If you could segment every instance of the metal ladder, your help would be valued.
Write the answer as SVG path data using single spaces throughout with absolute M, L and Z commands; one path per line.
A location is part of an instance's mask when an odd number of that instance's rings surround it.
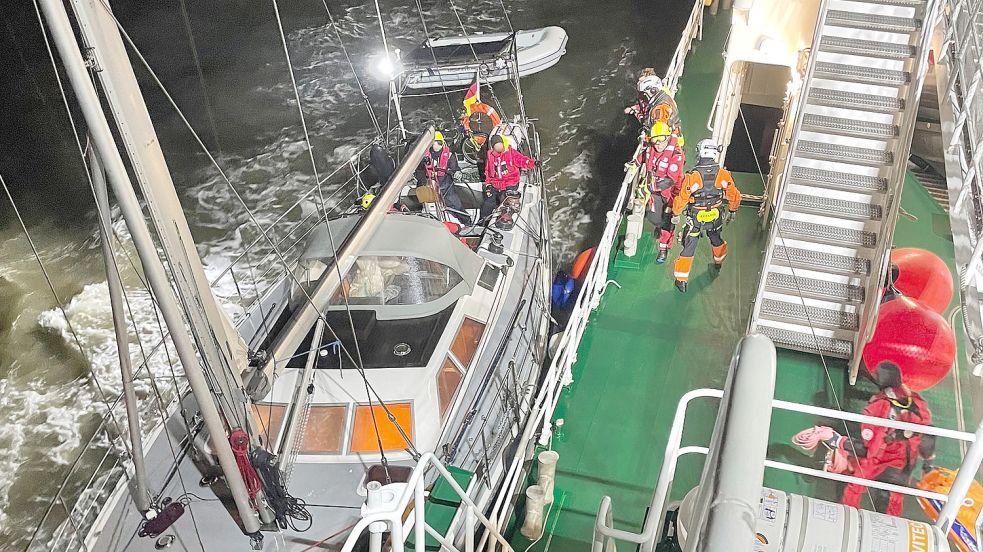
M 924 23 L 937 11 L 937 0 L 824 0 L 821 6 L 813 46 L 802 87 L 787 167 L 783 175 L 750 328 L 767 335 L 780 347 L 852 360 L 851 382 L 855 376 L 862 346 L 872 333 L 886 262 L 897 214 L 920 92 L 924 78 L 931 27 Z

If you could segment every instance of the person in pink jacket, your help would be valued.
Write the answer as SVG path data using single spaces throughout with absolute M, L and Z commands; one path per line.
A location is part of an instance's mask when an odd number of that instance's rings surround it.
M 501 204 L 507 193 L 516 191 L 520 180 L 520 170 L 525 169 L 531 169 L 535 167 L 535 160 L 527 157 L 513 148 L 507 148 L 501 135 L 495 135 L 490 138 L 485 168 L 484 200 L 481 207 L 481 217 L 483 218 L 489 215 L 497 206 Z

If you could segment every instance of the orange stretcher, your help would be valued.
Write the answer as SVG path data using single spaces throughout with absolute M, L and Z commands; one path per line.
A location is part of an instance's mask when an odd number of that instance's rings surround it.
M 983 485 L 974 481 L 966 497 L 949 534 L 950 541 L 962 552 L 982 552 L 976 539 L 975 528 L 976 521 L 983 507 Z M 944 494 L 948 493 L 955 479 L 957 471 L 941 468 L 935 468 L 921 479 L 915 486 L 920 489 Z M 917 497 L 919 504 L 927 516 L 934 521 L 942 510 L 943 504 L 940 500 Z

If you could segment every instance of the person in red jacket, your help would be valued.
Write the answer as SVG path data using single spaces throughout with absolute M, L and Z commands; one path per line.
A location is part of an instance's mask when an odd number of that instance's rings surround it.
M 931 471 L 934 458 L 935 442 L 934 436 L 893 429 L 866 423 L 861 425 L 860 438 L 863 444 L 857 444 L 855 435 L 851 447 L 842 436 L 838 440 L 838 445 L 854 452 L 856 463 L 852 475 L 863 478 L 904 486 L 910 485 L 911 476 L 919 457 L 921 457 L 923 474 Z M 931 411 L 921 396 L 902 383 L 899 366 L 886 360 L 878 365 L 875 371 L 875 379 L 880 389 L 869 401 L 863 411 L 864 415 L 924 425 L 931 425 Z M 848 484 L 844 491 L 841 502 L 846 505 L 860 508 L 867 490 L 866 485 Z M 888 515 L 899 516 L 903 513 L 904 495 L 891 492 L 885 511 Z
M 535 160 L 526 156 L 514 149 L 507 147 L 502 135 L 494 135 L 489 140 L 490 145 L 487 156 L 485 171 L 484 200 L 481 207 L 481 217 L 485 219 L 503 200 L 507 194 L 516 192 L 519 182 L 521 169 L 531 169 L 535 167 Z
M 649 195 L 646 219 L 655 226 L 655 235 L 659 244 L 659 251 L 656 262 L 660 264 L 665 262 L 672 245 L 675 226 L 672 222 L 672 214 L 671 207 L 675 196 L 679 191 L 682 180 L 685 155 L 669 125 L 664 122 L 657 122 L 652 125 L 649 135 L 648 146 L 642 149 L 632 163 L 643 166 Z

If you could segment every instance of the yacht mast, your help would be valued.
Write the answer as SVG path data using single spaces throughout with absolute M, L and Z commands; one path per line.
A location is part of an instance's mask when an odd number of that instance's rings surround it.
M 211 380 L 214 392 L 224 396 L 218 402 L 227 420 L 238 420 L 249 410 L 239 374 L 247 365 L 245 344 L 215 300 L 206 277 L 151 120 L 114 17 L 103 0 L 71 0 L 84 42 L 92 48 L 92 57 L 97 69 L 97 75 L 113 115 L 150 217 L 172 274 L 179 299 Z
M 133 500 L 140 513 L 147 513 L 152 508 L 152 502 L 148 487 L 147 474 L 143 448 L 139 409 L 133 385 L 133 376 L 128 344 L 128 338 L 122 297 L 123 291 L 119 275 L 115 267 L 111 243 L 112 230 L 110 219 L 110 211 L 105 173 L 99 157 L 94 148 L 90 148 L 88 153 L 89 165 L 100 222 L 99 226 L 102 250 L 105 262 L 107 279 L 117 345 L 123 389 L 123 400 L 126 411 L 128 428 L 131 443 L 134 474 Z
M 258 534 L 259 522 L 249 502 L 249 496 L 227 437 L 226 427 L 213 399 L 210 388 L 197 358 L 191 336 L 187 332 L 177 301 L 144 219 L 143 214 L 93 83 L 89 78 L 88 67 L 82 56 L 62 0 L 40 0 L 40 4 L 87 124 L 95 149 L 105 165 L 105 170 L 131 234 L 149 283 L 158 299 L 160 310 L 168 328 L 192 391 L 198 403 L 202 419 L 208 432 L 246 534 Z M 112 88 L 115 83 L 105 73 L 118 71 L 122 63 L 132 85 L 123 87 L 132 103 L 141 97 L 126 56 L 122 51 L 123 56 L 113 59 L 101 57 L 102 86 Z M 150 126 L 149 133 L 140 136 L 142 146 L 157 148 L 155 134 Z M 119 40 L 119 34 L 114 27 L 103 32 Z M 92 7 L 80 2 L 75 5 L 81 12 Z M 123 134 L 129 137 L 128 143 L 134 145 L 132 134 Z M 138 173 L 147 169 L 135 163 Z M 188 285 L 186 281 L 177 280 L 177 286 Z M 116 113 L 123 116 L 118 105 L 114 105 Z

